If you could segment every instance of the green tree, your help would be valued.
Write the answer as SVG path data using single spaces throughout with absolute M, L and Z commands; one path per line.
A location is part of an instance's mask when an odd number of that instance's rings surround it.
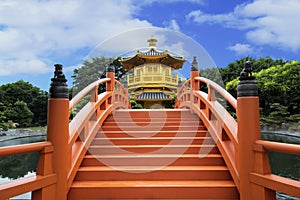
M 131 99 L 130 102 L 132 110 L 133 109 L 142 109 L 143 107 L 143 106 L 135 101 L 136 100 Z
M 48 93 L 43 91 L 29 83 L 22 80 L 12 83 L 6 84 L 0 86 L 0 101 L 2 104 L 2 108 L 0 108 L 0 111 L 3 112 L 6 119 L 4 120 L 15 120 L 19 114 L 15 112 L 14 106 L 16 102 L 25 102 L 27 107 L 33 115 L 26 115 L 29 117 L 31 116 L 31 122 L 30 126 L 35 125 L 42 125 L 40 126 L 46 125 L 47 111 Z M 29 126 L 26 122 L 26 126 Z
M 299 95 L 300 87 L 300 62 L 296 61 L 292 61 L 279 65 L 272 66 L 266 69 L 263 69 L 256 73 L 254 73 L 258 85 L 259 91 L 260 104 L 262 119 L 270 122 L 277 117 L 283 123 L 286 119 L 290 119 L 293 117 L 288 117 L 289 115 L 295 117 L 293 119 L 297 120 L 297 114 L 299 114 L 300 108 L 300 99 Z M 236 91 L 239 80 L 236 78 L 226 84 L 226 89 L 234 96 L 236 96 Z
M 4 129 L 2 130 L 7 130 L 8 128 L 8 126 L 6 122 L 7 122 L 6 117 L 4 111 L 5 109 L 6 111 L 6 108 L 2 102 L 0 102 L 0 128 Z
M 76 94 L 91 83 L 97 80 L 99 80 L 106 67 L 109 63 L 109 59 L 108 58 L 100 57 L 102 58 L 97 57 L 93 57 L 90 61 L 86 60 L 85 60 L 80 68 L 74 70 L 72 78 L 74 79 L 73 84 L 73 93 Z
M 47 124 L 47 114 L 48 96 L 48 92 L 40 91 L 40 92 L 33 100 L 28 106 L 33 114 L 32 123 L 33 126 L 43 126 Z
M 96 57 L 92 57 L 90 61 L 86 60 L 85 60 L 80 68 L 74 70 L 72 78 L 74 79 L 73 84 L 73 88 L 72 90 L 73 94 L 76 94 L 91 83 L 95 81 L 106 77 L 106 68 L 112 61 L 115 67 L 115 78 L 116 80 L 120 80 L 126 72 L 121 64 L 118 60 L 119 60 L 119 58 L 113 59 L 115 58 Z M 103 83 L 103 85 L 99 87 L 99 93 L 105 91 L 105 86 Z
M 253 65 L 253 70 L 254 72 L 258 72 L 262 70 L 262 69 L 266 69 L 270 67 L 279 65 L 283 65 L 288 62 L 286 61 L 281 60 L 283 59 L 273 60 L 271 57 L 261 58 L 257 60 L 251 57 L 245 57 L 228 64 L 229 65 L 224 68 L 219 68 L 221 75 L 225 85 L 226 85 L 226 83 L 234 79 L 239 76 L 243 68 L 245 61 L 251 61 Z
M 12 120 L 16 123 L 18 123 L 20 127 L 27 127 L 31 125 L 33 114 L 28 107 L 26 102 L 22 101 L 16 101 L 13 106 L 10 110 L 12 115 L 10 116 Z

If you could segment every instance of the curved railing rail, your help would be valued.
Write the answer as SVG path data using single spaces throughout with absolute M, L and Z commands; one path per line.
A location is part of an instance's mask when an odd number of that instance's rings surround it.
M 121 83 L 115 80 L 113 72 L 108 72 L 106 78 L 94 82 L 81 91 L 70 101 L 66 98 L 50 98 L 48 102 L 48 111 L 47 142 L 34 143 L 30 144 L 6 147 L 0 147 L 0 157 L 33 152 L 39 152 L 39 160 L 36 175 L 28 178 L 23 178 L 0 185 L 0 197 L 6 199 L 28 192 L 32 191 L 32 199 L 50 199 L 67 199 L 67 193 L 73 181 L 80 164 L 90 144 L 107 116 L 113 112 L 113 110 L 123 108 L 130 108 L 127 89 L 123 87 Z M 88 95 L 90 95 L 90 99 L 69 123 L 69 117 L 71 112 L 81 100 Z M 102 93 L 98 94 L 98 89 L 101 84 L 106 84 L 106 91 Z
M 70 170 L 68 176 L 68 187 L 70 187 L 77 172 L 77 170 L 89 146 L 102 124 L 109 114 L 111 114 L 114 109 L 125 108 L 129 108 L 129 103 L 127 90 L 123 86 L 121 83 L 115 80 L 114 83 L 114 88 L 112 91 L 108 90 L 98 95 L 98 89 L 99 85 L 106 83 L 107 85 L 111 84 L 111 78 L 105 78 L 92 83 L 75 96 L 70 102 L 69 111 L 70 111 L 88 94 L 90 94 L 90 100 L 76 115 L 72 120 L 69 125 L 69 147 L 71 154 L 71 165 Z
M 243 128 L 239 129 L 241 121 L 244 117 L 239 118 L 239 113 L 243 113 L 243 107 L 249 103 L 249 98 L 246 98 L 248 102 L 240 106 L 238 101 L 224 89 L 212 81 L 202 77 L 191 77 L 191 79 L 187 80 L 178 90 L 178 94 L 175 108 L 189 108 L 200 117 L 211 135 L 214 139 L 229 169 L 237 188 L 241 192 L 241 185 L 245 183 L 251 185 L 246 195 L 243 194 L 244 199 L 276 199 L 276 195 L 275 191 L 284 193 L 296 197 L 300 197 L 300 181 L 298 181 L 272 174 L 268 158 L 269 151 L 300 155 L 300 145 L 289 144 L 274 142 L 259 140 L 259 138 L 248 144 L 253 145 L 248 149 L 252 150 L 253 158 L 244 158 L 250 160 L 251 165 L 249 168 L 248 179 L 244 181 L 241 174 L 245 173 L 241 166 L 241 158 L 248 155 L 243 155 L 243 145 L 248 145 L 239 141 L 242 138 L 251 140 L 251 131 L 246 133 L 242 132 Z M 217 101 L 216 92 L 222 96 L 236 111 L 237 120 L 235 120 L 225 108 Z M 206 84 L 208 91 L 207 93 L 200 91 L 200 84 Z M 258 122 L 256 129 L 259 130 L 259 124 Z M 252 113 L 249 113 L 249 121 Z M 237 109 L 240 109 L 238 114 Z
M 53 170 L 52 165 L 53 145 L 49 142 L 37 142 L 39 143 L 34 143 L 22 145 L 18 145 L 5 147 L 0 147 L 0 157 L 12 156 L 13 155 L 29 153 L 35 152 L 39 152 L 38 168 L 35 176 L 29 177 L 11 181 L 7 183 L 0 184 L 0 195 L 1 199 L 6 199 L 28 192 L 33 192 L 32 196 L 37 199 L 42 199 L 42 195 L 43 191 L 48 190 L 50 195 L 49 194 L 49 199 L 55 197 L 50 193 L 54 194 L 54 189 L 53 187 L 56 183 L 57 177 Z
M 270 169 L 268 156 L 268 152 L 277 152 L 289 154 L 300 155 L 300 145 L 284 143 L 274 142 L 269 141 L 257 140 L 253 146 L 253 151 L 255 152 L 255 156 L 254 165 L 255 167 L 253 171 L 250 175 L 250 181 L 255 184 L 272 191 L 276 191 L 300 198 L 300 181 L 294 180 L 280 176 L 272 174 Z
M 239 185 L 239 180 L 238 171 L 236 163 L 237 158 L 236 152 L 238 144 L 237 137 L 237 123 L 235 120 L 227 111 L 216 99 L 216 91 L 236 109 L 237 105 L 236 99 L 220 86 L 214 82 L 208 79 L 201 77 L 195 77 L 193 84 L 191 81 L 191 79 L 187 80 L 178 91 L 176 107 L 180 108 L 185 107 L 189 108 L 200 117 L 219 148 L 230 171 L 232 175 L 234 181 L 238 188 Z M 208 89 L 208 93 L 202 92 L 204 91 L 193 90 L 193 85 L 197 85 L 205 83 Z

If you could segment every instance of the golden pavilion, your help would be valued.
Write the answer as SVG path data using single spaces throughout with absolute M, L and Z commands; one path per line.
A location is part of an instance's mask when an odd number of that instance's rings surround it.
M 181 68 L 185 61 L 184 56 L 177 56 L 169 54 L 168 50 L 162 51 L 157 49 L 156 44 L 158 39 L 152 38 L 148 39 L 149 47 L 144 51 L 138 50 L 134 56 L 130 57 L 122 57 L 120 61 L 126 71 L 130 71 L 127 77 L 128 90 L 131 95 L 131 99 L 133 99 L 138 103 L 142 104 L 143 108 L 168 107 L 171 107 L 172 103 L 174 99 L 174 95 L 177 91 L 178 83 L 178 74 L 173 74 L 173 71 Z

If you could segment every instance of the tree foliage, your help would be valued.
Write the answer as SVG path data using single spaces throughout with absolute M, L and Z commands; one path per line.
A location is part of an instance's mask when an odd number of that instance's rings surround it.
M 115 79 L 119 81 L 126 72 L 121 64 L 118 60 L 119 60 L 119 58 L 113 59 L 115 58 L 95 57 L 94 57 L 89 60 L 85 60 L 82 64 L 80 68 L 74 70 L 72 78 L 73 78 L 73 86 L 69 91 L 69 95 L 70 97 L 74 96 L 79 92 L 90 84 L 96 81 L 106 77 L 106 68 L 109 64 L 113 63 L 113 64 L 115 68 Z M 88 95 L 87 95 L 78 103 L 72 111 L 72 116 L 75 116 L 89 101 L 90 96 Z M 99 85 L 98 92 L 99 94 L 105 91 L 106 89 L 106 84 L 101 84 L 103 85 Z
M 8 120 L 12 120 L 15 123 L 19 123 L 20 127 L 37 126 L 42 126 L 46 125 L 47 115 L 47 106 L 48 92 L 43 91 L 29 83 L 22 80 L 12 83 L 6 84 L 0 86 L 0 127 L 6 128 L 6 124 Z
M 226 85 L 226 83 L 234 79 L 239 76 L 241 71 L 242 71 L 244 64 L 245 61 L 251 61 L 253 65 L 253 70 L 254 72 L 258 72 L 262 70 L 262 69 L 266 69 L 270 67 L 279 65 L 283 65 L 287 62 L 281 59 L 275 60 L 274 61 L 271 57 L 261 58 L 257 60 L 251 57 L 245 57 L 228 64 L 228 66 L 224 68 L 219 68 L 221 75 L 225 85 Z
M 300 98 L 299 94 L 300 88 L 300 62 L 296 61 L 289 62 L 282 62 L 282 64 L 278 64 L 259 71 L 253 74 L 256 78 L 259 89 L 260 104 L 262 119 L 266 121 L 272 123 L 279 123 L 287 121 L 287 120 L 296 122 L 298 120 L 297 116 L 300 110 Z M 237 77 L 226 84 L 226 89 L 235 97 L 237 92 L 236 89 L 239 81 Z M 291 117 L 295 115 L 295 118 Z
M 113 59 L 115 58 L 95 57 L 94 57 L 90 59 L 92 60 L 85 60 L 80 67 L 80 68 L 74 70 L 72 78 L 74 79 L 73 83 L 73 87 L 72 90 L 73 94 L 76 94 L 84 88 L 95 81 L 106 77 L 106 68 L 112 61 L 115 67 L 115 78 L 116 80 L 120 80 L 125 73 L 126 72 L 121 64 L 118 60 L 119 58 Z M 99 91 L 104 91 L 105 89 L 105 85 L 104 85 L 99 88 Z
M 73 94 L 77 93 L 87 86 L 95 81 L 100 79 L 106 67 L 110 62 L 108 58 L 103 57 L 99 58 L 100 57 L 94 57 L 89 61 L 87 60 L 83 61 L 82 66 L 80 66 L 80 68 L 74 70 L 72 78 L 73 78 Z

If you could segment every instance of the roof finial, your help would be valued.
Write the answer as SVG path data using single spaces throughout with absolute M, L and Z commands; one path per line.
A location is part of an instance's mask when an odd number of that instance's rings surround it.
M 152 48 L 156 48 L 156 44 L 158 40 L 156 39 L 152 36 L 151 37 L 151 38 L 146 41 L 149 43 L 149 47 Z

